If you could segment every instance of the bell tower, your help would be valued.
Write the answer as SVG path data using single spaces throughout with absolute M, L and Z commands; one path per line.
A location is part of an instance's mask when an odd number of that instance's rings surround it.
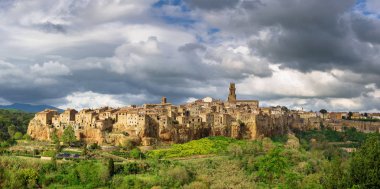
M 236 92 L 235 83 L 230 83 L 229 92 L 228 98 L 228 102 L 232 103 L 235 102 L 236 102 L 236 95 L 235 90 Z

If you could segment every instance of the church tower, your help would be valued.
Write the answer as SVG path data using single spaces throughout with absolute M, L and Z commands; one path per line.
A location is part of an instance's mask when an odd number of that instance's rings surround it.
M 230 83 L 229 92 L 228 98 L 228 102 L 232 103 L 235 102 L 236 102 L 236 95 L 235 90 L 236 92 L 235 83 Z

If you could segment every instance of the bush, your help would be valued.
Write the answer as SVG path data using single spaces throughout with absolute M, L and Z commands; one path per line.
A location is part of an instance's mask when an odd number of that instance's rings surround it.
M 140 172 L 140 168 L 138 164 L 135 162 L 130 162 L 132 163 L 128 163 L 123 166 L 124 167 L 123 171 L 124 169 L 123 173 L 126 174 L 136 174 Z
M 203 138 L 198 140 L 194 140 L 183 144 L 176 144 L 172 145 L 170 149 L 162 149 L 149 151 L 147 154 L 148 157 L 153 158 L 165 158 L 182 157 L 195 155 L 216 154 L 222 154 L 227 152 L 227 148 L 229 144 L 234 143 L 240 144 L 244 142 L 238 140 L 226 137 L 209 137 L 207 138 Z
M 378 188 L 380 185 L 380 159 L 379 161 L 380 153 L 380 134 L 374 134 L 369 137 L 358 151 L 359 152 L 355 153 L 350 164 L 350 178 L 352 183 L 362 188 Z
M 131 140 L 128 140 L 124 141 L 124 142 L 122 146 L 123 149 L 126 150 L 130 150 L 134 149 L 137 145 L 136 142 L 135 142 Z
M 14 170 L 10 175 L 10 177 L 6 184 L 7 184 L 6 187 L 13 188 L 36 188 L 38 178 L 38 173 L 36 170 L 28 168 L 29 169 L 24 169 Z
M 26 134 L 24 136 L 23 134 L 23 139 L 28 141 L 32 140 L 31 139 L 30 135 Z
M 90 184 L 95 187 L 104 185 L 108 180 L 110 175 L 108 169 L 104 164 L 97 162 L 86 161 L 82 161 L 77 164 L 76 171 L 77 171 L 80 182 L 84 184 Z
M 199 181 L 195 181 L 189 184 L 184 186 L 184 189 L 208 189 L 207 185 L 204 183 Z
M 273 184 L 274 180 L 278 179 L 286 173 L 286 171 L 289 167 L 288 159 L 281 154 L 283 150 L 282 148 L 278 147 L 277 147 L 269 151 L 265 156 L 261 156 L 256 159 L 256 161 L 254 165 L 257 171 L 257 174 L 258 180 L 263 181 L 268 184 Z
M 88 147 L 91 151 L 92 150 L 100 149 L 100 146 L 96 143 L 94 143 L 92 144 Z
M 44 151 L 42 154 L 42 156 L 49 157 L 54 157 L 56 154 L 56 152 L 52 150 L 48 150 L 50 151 Z
M 134 148 L 134 149 L 130 151 L 129 156 L 132 158 L 137 159 L 141 159 L 145 158 L 144 155 L 139 148 Z
M 227 149 L 228 153 L 234 157 L 238 157 L 242 156 L 243 152 L 243 151 L 240 145 L 233 143 L 229 145 Z
M 19 140 L 22 139 L 23 135 L 21 132 L 16 132 L 13 137 L 15 140 Z
M 189 182 L 191 178 L 189 172 L 184 167 L 180 166 L 177 166 L 173 167 L 169 167 L 166 169 L 160 170 L 160 176 L 161 178 L 164 182 L 166 186 L 172 186 L 176 188 L 185 184 Z
M 129 158 L 129 153 L 128 152 L 120 151 L 112 151 L 111 154 L 121 157 L 125 158 Z

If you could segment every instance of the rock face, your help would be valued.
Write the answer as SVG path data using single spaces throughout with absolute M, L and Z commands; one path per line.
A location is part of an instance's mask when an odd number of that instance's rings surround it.
M 47 126 L 43 124 L 38 120 L 36 119 L 32 119 L 29 124 L 27 132 L 31 137 L 37 140 L 51 140 L 51 138 L 52 128 Z
M 84 109 L 78 112 L 72 109 L 68 109 L 60 114 L 54 110 L 47 110 L 37 113 L 30 123 L 28 129 L 28 133 L 33 139 L 40 140 L 51 140 L 51 137 L 54 132 L 60 137 L 66 127 L 71 126 L 74 128 L 77 139 L 89 143 L 116 145 L 122 145 L 129 141 L 148 146 L 153 145 L 159 142 L 179 143 L 210 136 L 224 136 L 236 138 L 255 139 L 262 137 L 269 137 L 288 133 L 292 129 L 297 129 L 301 130 L 313 128 L 320 123 L 318 118 L 314 114 L 306 113 L 302 114 L 291 112 L 281 107 L 263 108 L 258 107 L 258 101 L 254 100 L 236 100 L 235 86 L 231 85 L 230 90 L 229 101 L 226 102 L 212 99 L 200 100 L 187 104 L 176 106 L 166 102 L 166 98 L 162 98 L 161 104 L 145 104 L 140 107 L 134 106 L 116 109 L 106 107 L 97 109 Z

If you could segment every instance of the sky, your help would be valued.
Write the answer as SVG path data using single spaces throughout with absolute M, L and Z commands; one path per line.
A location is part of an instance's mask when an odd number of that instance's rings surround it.
M 227 99 L 229 82 L 236 83 L 238 99 L 259 99 L 261 106 L 287 106 L 293 109 L 318 110 L 324 108 L 330 111 L 360 111 L 373 112 L 380 111 L 380 0 L 181 0 L 0 0 L 0 104 L 22 103 L 47 104 L 63 108 L 94 108 L 104 106 L 120 107 L 132 104 L 157 103 L 165 95 L 170 103 L 179 104 L 208 96 L 218 99 Z

